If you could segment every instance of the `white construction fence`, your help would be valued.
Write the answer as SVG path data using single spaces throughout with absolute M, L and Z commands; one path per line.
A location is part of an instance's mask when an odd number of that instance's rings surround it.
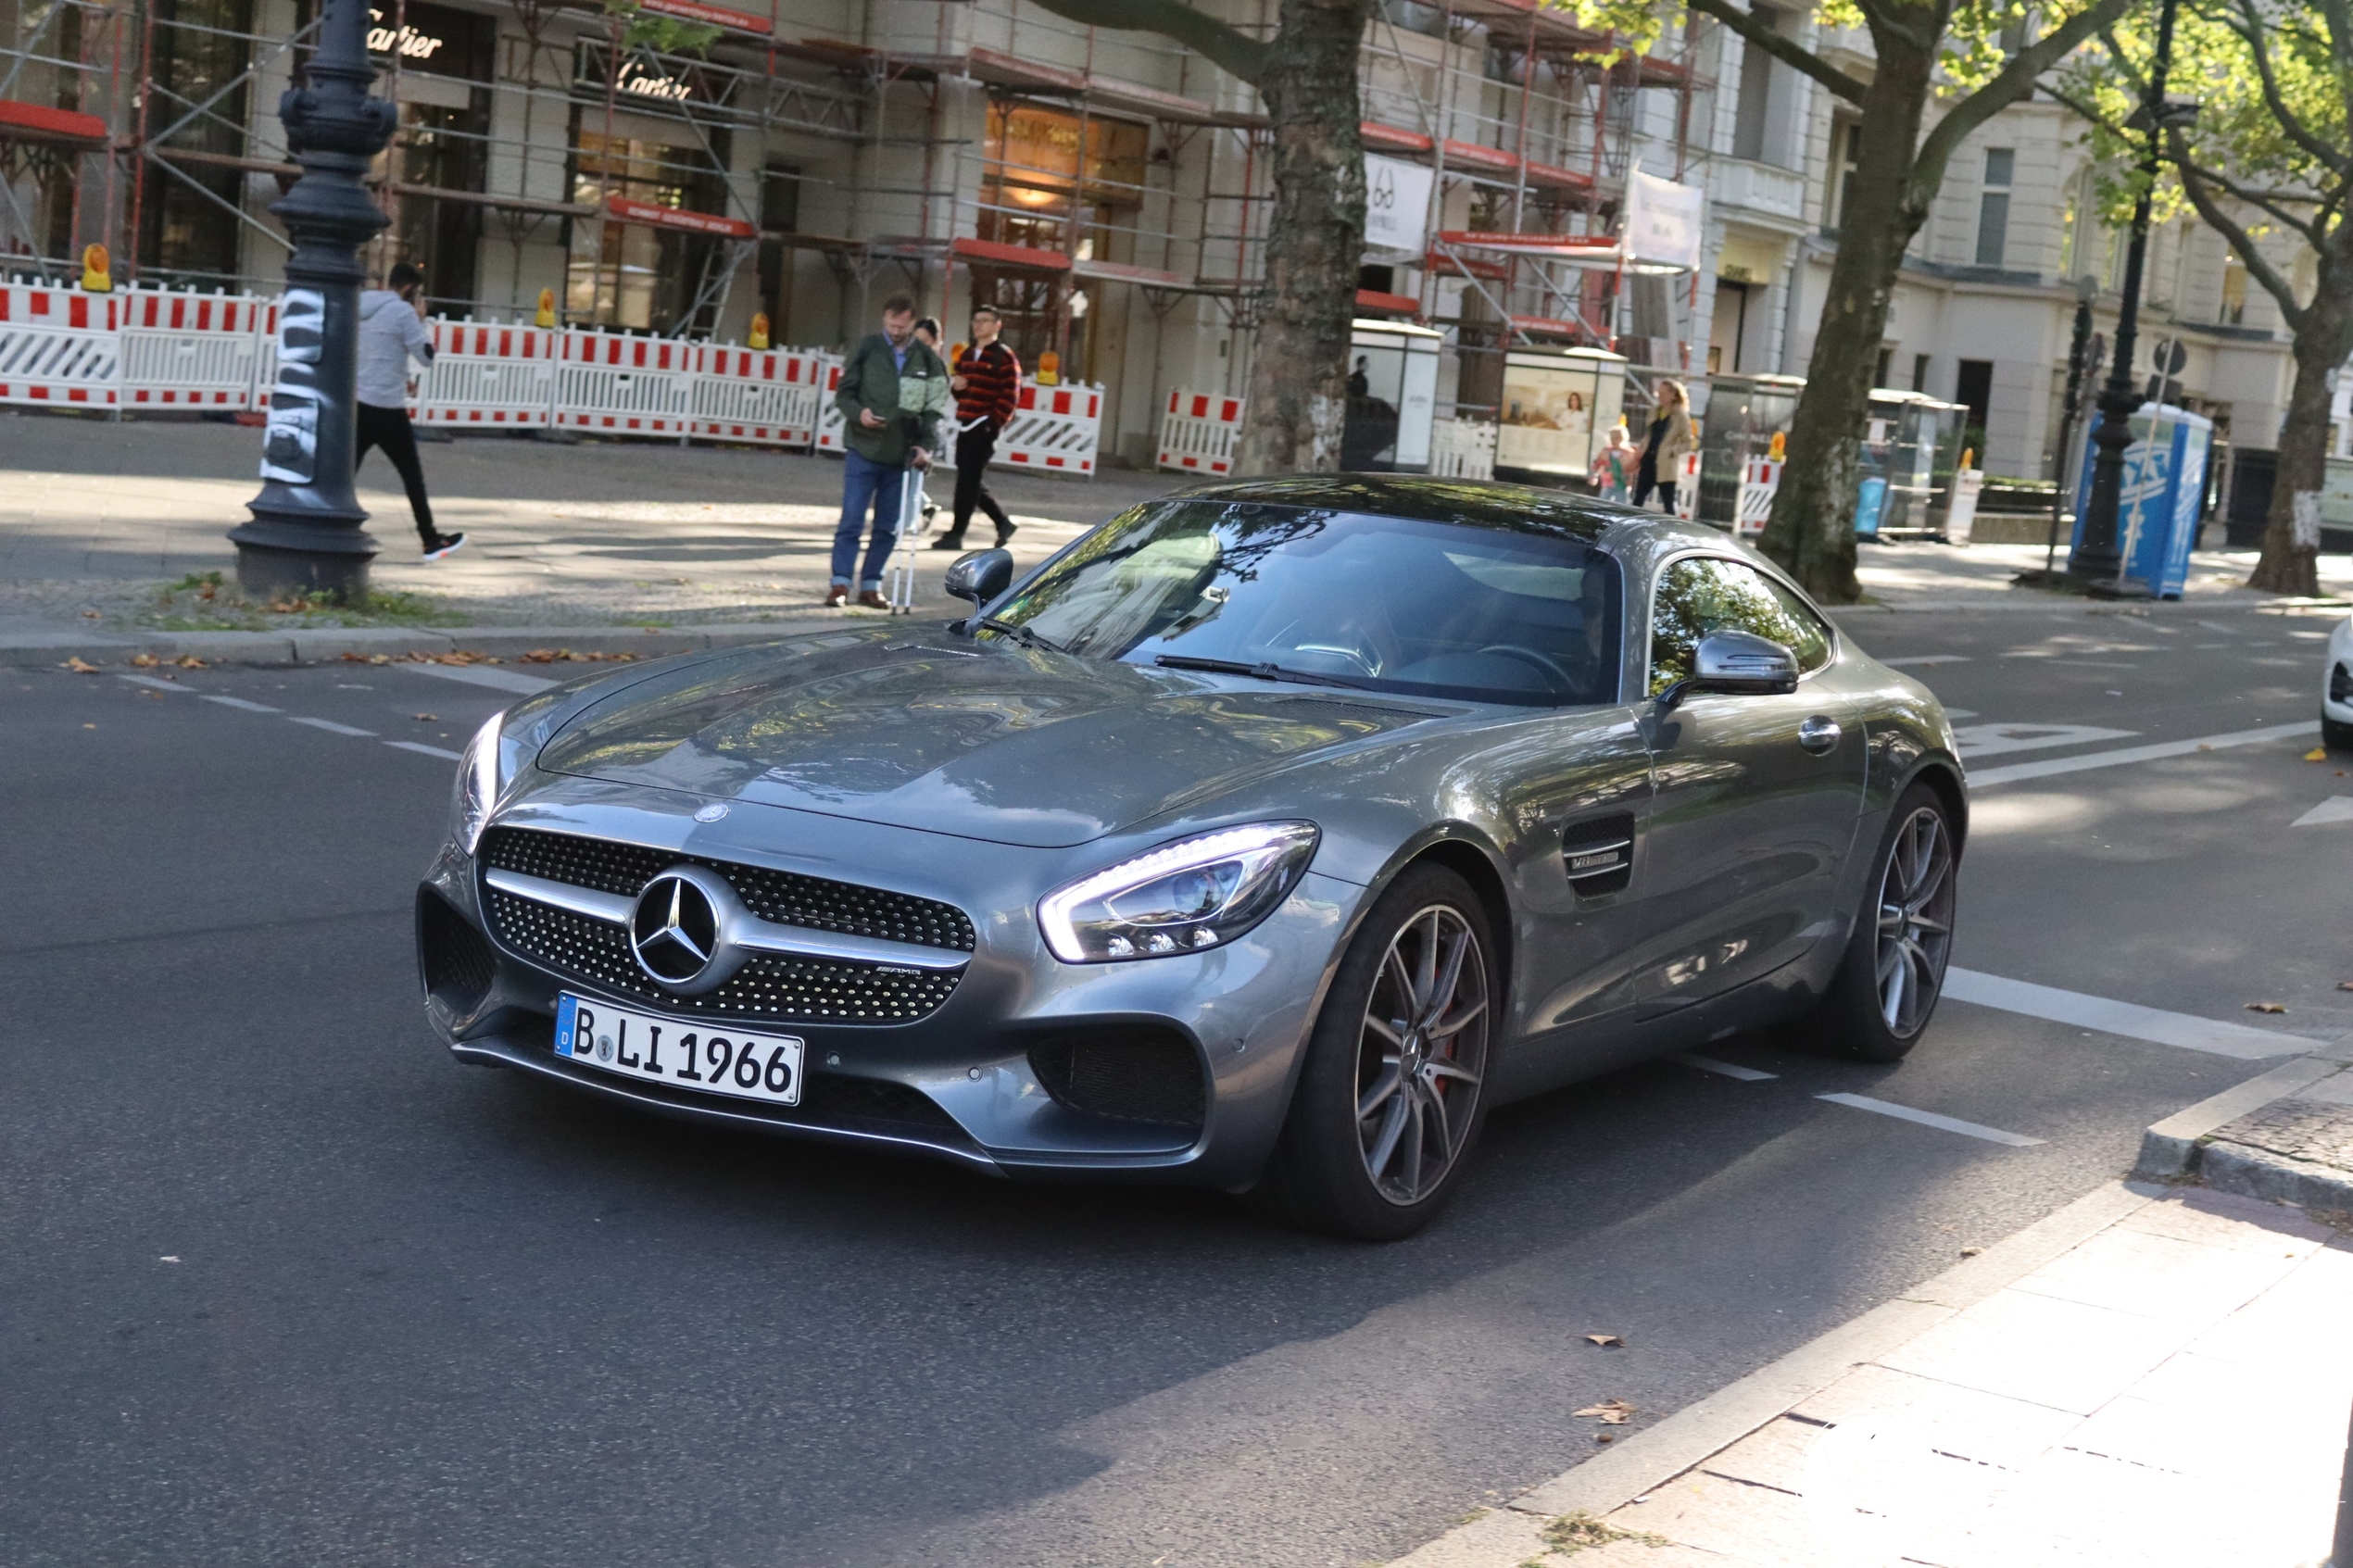
M 604 436 L 714 441 L 840 453 L 842 420 L 833 403 L 843 360 L 836 354 L 795 348 L 757 349 L 585 328 L 434 319 L 427 324 L 436 358 L 416 381 L 409 411 L 422 425 L 464 430 L 569 430 Z M 104 295 L 45 282 L 0 282 L 0 404 L 114 410 L 264 412 L 276 379 L 278 302 L 255 295 L 126 288 Z M 1091 477 L 1097 466 L 1104 389 L 1078 383 L 1042 387 L 1025 382 L 1017 412 L 1000 438 L 992 461 L 1009 467 Z

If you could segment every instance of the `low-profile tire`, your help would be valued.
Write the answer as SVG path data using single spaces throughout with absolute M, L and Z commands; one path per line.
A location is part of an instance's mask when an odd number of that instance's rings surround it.
M 1879 1062 L 1894 1062 L 1906 1057 L 1924 1035 L 1941 995 L 1949 959 L 1957 891 L 1957 858 L 1947 809 L 1933 788 L 1917 783 L 1899 798 L 1869 871 L 1863 899 L 1845 954 L 1820 1004 L 1801 1026 L 1809 1046 L 1824 1055 Z
M 2334 719 L 2323 712 L 2320 720 L 2322 744 L 2327 749 L 2334 751 L 2353 751 L 2353 724 Z
M 1484 1123 L 1487 1077 L 1502 1005 L 1503 977 L 1487 913 L 1464 878 L 1438 864 L 1410 867 L 1378 900 L 1351 943 L 1309 1036 L 1283 1134 L 1252 1201 L 1284 1223 L 1356 1240 L 1399 1240 L 1422 1229 L 1450 1198 Z

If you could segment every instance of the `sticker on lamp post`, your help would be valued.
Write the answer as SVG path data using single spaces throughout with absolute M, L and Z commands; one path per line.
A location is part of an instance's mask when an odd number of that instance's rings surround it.
M 278 370 L 268 416 L 260 477 L 292 483 L 309 484 L 315 477 L 319 411 L 318 368 L 324 349 L 325 299 L 319 290 L 290 288 L 282 298 L 278 345 Z

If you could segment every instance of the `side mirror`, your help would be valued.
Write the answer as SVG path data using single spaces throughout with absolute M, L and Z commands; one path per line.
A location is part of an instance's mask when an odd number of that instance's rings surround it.
M 1011 554 L 1002 548 L 971 552 L 957 558 L 947 571 L 944 585 L 948 594 L 972 602 L 976 606 L 987 604 L 1001 595 L 1012 583 L 1014 563 Z
M 1735 630 L 1720 630 L 1702 637 L 1694 652 L 1692 675 L 1667 689 L 1658 697 L 1658 713 L 1663 717 L 1687 696 L 1699 693 L 1743 695 L 1786 695 L 1795 690 L 1799 673 L 1796 659 L 1791 649 L 1760 635 Z

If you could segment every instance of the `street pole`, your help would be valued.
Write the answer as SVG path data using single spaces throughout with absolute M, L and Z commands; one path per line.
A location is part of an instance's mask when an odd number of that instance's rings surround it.
M 2340 1482 L 2340 1489 L 2330 1563 L 2333 1568 L 2353 1568 L 2353 1432 L 2349 1432 L 2346 1458 Z
M 2120 498 L 2125 450 L 2133 441 L 2129 421 L 2144 399 L 2133 381 L 2137 325 L 2154 188 L 2159 170 L 2165 122 L 2165 93 L 2178 0 L 2164 0 L 2143 111 L 2146 120 L 2147 145 L 2140 166 L 2143 181 L 2134 208 L 2117 329 L 2107 383 L 2098 401 L 2099 419 L 2091 438 L 2096 448 L 2092 488 L 2085 510 L 2081 540 L 2071 550 L 2068 574 L 2089 595 L 2113 596 L 2124 565 L 2120 531 Z
M 359 292 L 364 276 L 358 250 L 389 222 L 359 180 L 396 129 L 396 108 L 369 92 L 376 73 L 366 54 L 367 0 L 325 0 L 319 44 L 301 79 L 281 97 L 280 117 L 303 173 L 287 195 L 271 207 L 295 241 L 281 307 L 278 367 L 268 418 L 260 494 L 247 504 L 253 519 L 229 533 L 237 546 L 239 584 L 251 598 L 271 599 L 287 592 L 329 593 L 347 604 L 365 600 L 376 543 L 361 527 L 368 514 L 358 504 L 352 482 Z

